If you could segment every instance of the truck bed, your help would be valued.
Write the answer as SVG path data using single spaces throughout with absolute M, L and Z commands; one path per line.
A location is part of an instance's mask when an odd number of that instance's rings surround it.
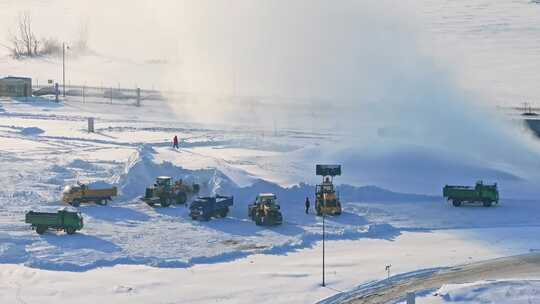
M 60 225 L 62 220 L 60 215 L 57 213 L 35 212 L 31 211 L 26 214 L 25 218 L 25 222 L 34 225 Z
M 88 189 L 84 190 L 84 196 L 87 197 L 92 197 L 101 198 L 108 197 L 112 197 L 117 195 L 117 190 L 116 186 L 111 188 L 103 189 Z

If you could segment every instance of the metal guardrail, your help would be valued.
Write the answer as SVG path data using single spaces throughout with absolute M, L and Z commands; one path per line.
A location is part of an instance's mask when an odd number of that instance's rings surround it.
M 99 86 L 71 85 L 65 85 L 65 95 L 72 97 L 81 97 L 84 103 L 88 97 L 110 99 L 111 101 L 116 100 L 137 100 L 137 89 L 123 88 L 119 88 Z M 140 89 L 140 100 L 164 100 L 164 98 L 160 91 L 154 90 L 146 90 Z M 32 88 L 33 95 L 54 95 L 55 90 L 53 85 L 33 85 Z M 63 87 L 59 85 L 59 94 L 63 96 Z

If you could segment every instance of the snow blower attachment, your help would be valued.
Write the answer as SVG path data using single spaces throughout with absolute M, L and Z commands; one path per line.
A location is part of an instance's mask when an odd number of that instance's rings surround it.
M 159 204 L 163 207 L 167 207 L 173 204 L 183 204 L 187 202 L 189 198 L 198 193 L 201 187 L 197 184 L 187 185 L 181 179 L 173 183 L 172 182 L 172 178 L 167 176 L 161 176 L 156 178 L 156 181 L 153 187 L 146 188 L 145 194 L 142 200 L 149 205 L 152 206 Z
M 190 206 L 190 217 L 194 220 L 199 220 L 208 221 L 211 217 L 217 218 L 222 217 L 220 218 L 226 217 L 229 211 L 229 207 L 233 206 L 233 196 L 225 196 L 217 195 L 214 197 L 200 197 L 193 201 Z
M 448 201 L 452 201 L 452 203 L 455 207 L 459 207 L 463 203 L 473 203 L 475 202 L 482 203 L 484 207 L 489 207 L 493 204 L 498 204 L 499 200 L 499 195 L 496 183 L 492 185 L 483 184 L 483 181 L 478 181 L 474 187 L 462 186 L 456 186 L 446 185 L 443 189 L 443 195 Z
M 322 183 L 316 186 L 316 199 L 315 208 L 318 216 L 325 215 L 340 215 L 342 211 L 339 195 L 335 190 L 333 183 L 334 176 L 341 176 L 341 165 L 322 165 L 318 164 L 316 167 L 316 175 L 324 177 Z
M 276 195 L 271 193 L 260 193 L 257 197 L 254 203 L 248 206 L 248 215 L 257 225 L 270 226 L 277 225 L 281 225 L 283 221 L 282 215 L 280 211 L 280 207 L 277 201 Z

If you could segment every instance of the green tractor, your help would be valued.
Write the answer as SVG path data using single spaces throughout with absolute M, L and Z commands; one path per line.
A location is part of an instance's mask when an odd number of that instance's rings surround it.
M 167 207 L 173 204 L 185 204 L 189 198 L 196 194 L 200 191 L 200 186 L 197 184 L 190 185 L 186 184 L 181 180 L 176 181 L 173 185 L 172 178 L 167 176 L 161 176 L 156 178 L 156 181 L 153 187 L 146 188 L 145 195 L 142 200 L 150 206 L 160 205 L 163 207 Z
M 275 194 L 269 193 L 260 193 L 257 197 L 254 203 L 248 206 L 248 214 L 251 219 L 258 225 L 268 226 L 281 225 L 283 221 L 283 219 L 277 199 Z

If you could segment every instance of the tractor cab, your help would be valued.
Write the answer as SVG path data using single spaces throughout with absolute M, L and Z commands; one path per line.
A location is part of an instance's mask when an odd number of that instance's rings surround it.
M 280 207 L 278 203 L 277 202 L 277 198 L 275 194 L 269 193 L 262 193 L 257 196 L 255 204 L 256 203 L 257 204 L 264 205 L 270 207 L 275 207 L 276 209 L 280 209 Z
M 159 187 L 169 187 L 171 186 L 171 182 L 172 178 L 167 176 L 160 176 L 156 178 L 156 186 Z

